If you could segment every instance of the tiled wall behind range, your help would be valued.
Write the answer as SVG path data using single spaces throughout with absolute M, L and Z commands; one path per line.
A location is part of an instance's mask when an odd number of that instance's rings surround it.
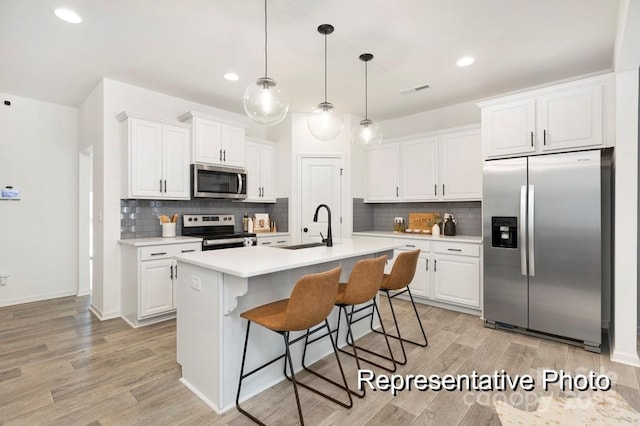
M 456 220 L 456 234 L 461 235 L 482 236 L 482 227 L 481 202 L 444 202 L 422 203 L 369 203 L 365 204 L 363 199 L 356 197 L 353 201 L 353 209 L 354 215 L 353 222 L 354 232 L 359 232 L 372 230 L 381 231 L 393 231 L 394 217 L 403 217 L 406 224 L 408 220 L 408 214 L 414 212 L 439 212 L 442 218 L 446 212 L 453 214 Z
M 257 213 L 268 213 L 271 221 L 275 221 L 279 232 L 288 232 L 288 198 L 278 198 L 275 204 L 250 203 L 236 202 L 228 200 L 209 200 L 205 199 L 178 201 L 121 199 L 121 238 L 123 239 L 161 236 L 161 227 L 158 217 L 163 214 L 170 217 L 177 213 L 179 217 L 176 231 L 177 235 L 181 235 L 182 221 L 182 214 L 233 214 L 235 218 L 235 231 L 239 233 L 242 229 L 242 218 L 246 210 L 251 217 Z

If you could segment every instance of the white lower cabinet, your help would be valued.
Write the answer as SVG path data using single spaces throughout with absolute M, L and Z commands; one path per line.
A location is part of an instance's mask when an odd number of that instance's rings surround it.
M 275 236 L 269 235 L 264 235 L 257 234 L 257 246 L 270 246 L 274 247 L 279 246 L 284 246 L 289 244 L 289 235 L 279 235 Z
M 176 301 L 176 286 L 179 270 L 173 256 L 184 253 L 201 251 L 201 242 L 189 242 L 176 244 L 163 244 L 147 246 L 122 245 L 122 291 L 121 296 L 122 316 L 133 328 L 157 322 L 175 317 Z
M 390 273 L 395 260 L 399 254 L 419 248 L 421 251 L 419 256 L 415 274 L 410 286 L 414 301 L 465 312 L 479 314 L 481 310 L 481 243 L 435 241 L 431 238 L 422 237 L 414 239 L 404 238 L 393 238 L 393 242 L 402 246 L 394 250 L 394 258 L 389 261 L 385 269 L 385 273 Z M 384 238 L 359 235 L 354 235 L 355 239 L 366 238 Z
M 433 258 L 433 299 L 440 301 L 470 306 L 476 308 L 480 308 L 480 262 L 479 258 L 454 255 L 440 255 L 436 254 Z

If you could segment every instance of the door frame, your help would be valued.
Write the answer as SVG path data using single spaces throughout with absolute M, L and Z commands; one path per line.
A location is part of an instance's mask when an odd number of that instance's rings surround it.
M 302 208 L 302 189 L 300 184 L 302 181 L 302 159 L 336 159 L 340 160 L 342 172 L 341 187 L 341 208 L 339 212 L 331 212 L 335 215 L 338 214 L 342 219 L 340 226 L 341 238 L 351 238 L 351 219 L 349 214 L 352 210 L 352 203 L 349 202 L 351 194 L 350 187 L 350 176 L 345 164 L 345 156 L 340 153 L 329 153 L 325 154 L 298 154 L 297 159 L 295 188 L 292 192 L 296 198 L 290 205 L 290 215 L 291 223 L 290 234 L 293 244 L 300 244 L 300 236 L 302 220 L 301 216 Z

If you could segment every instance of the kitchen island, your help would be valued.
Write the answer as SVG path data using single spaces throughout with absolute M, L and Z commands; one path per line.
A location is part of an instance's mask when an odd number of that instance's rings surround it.
M 175 257 L 178 263 L 177 306 L 177 361 L 182 367 L 181 382 L 219 414 L 234 406 L 247 321 L 240 318 L 240 313 L 259 305 L 288 298 L 297 280 L 304 275 L 328 270 L 337 266 L 342 266 L 341 281 L 346 282 L 355 263 L 361 259 L 386 255 L 391 258 L 396 244 L 386 241 L 350 240 L 335 242 L 333 247 L 324 246 L 293 250 L 276 247 L 246 247 L 184 254 Z M 261 327 L 252 327 L 247 353 L 247 370 L 283 353 L 284 348 L 281 336 Z M 253 396 L 283 380 L 282 363 L 276 363 L 243 382 L 243 400 Z M 307 361 L 313 362 L 329 354 L 332 348 L 328 339 L 323 339 L 308 348 Z M 290 349 L 296 369 L 300 368 L 302 342 Z M 354 330 L 356 337 L 368 332 L 369 321 L 361 321 Z M 337 309 L 330 316 L 330 326 L 335 327 L 337 319 Z M 344 334 L 338 337 L 339 344 L 344 344 Z M 291 333 L 293 338 L 303 333 Z

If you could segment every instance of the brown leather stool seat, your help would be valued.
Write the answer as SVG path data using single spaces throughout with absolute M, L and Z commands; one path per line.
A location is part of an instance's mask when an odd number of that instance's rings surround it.
M 403 252 L 397 256 L 390 274 L 385 274 L 381 286 L 380 290 L 386 294 L 389 304 L 394 322 L 397 336 L 385 332 L 385 334 L 389 337 L 399 340 L 403 356 L 403 361 L 395 361 L 401 365 L 405 365 L 407 361 L 406 352 L 404 347 L 404 343 L 410 343 L 422 347 L 428 347 L 428 340 L 417 310 L 409 285 L 414 278 L 418 260 L 420 249 L 412 251 Z M 404 293 L 408 294 L 419 326 L 424 340 L 424 343 L 402 338 L 397 318 L 393 306 L 392 300 L 396 297 Z M 384 333 L 374 329 L 371 327 L 372 331 L 379 333 Z
M 348 403 L 342 402 L 307 385 L 296 381 L 289 348 L 294 343 L 303 339 L 308 340 L 309 336 L 323 329 L 330 330 L 327 319 L 333 308 L 336 298 L 341 269 L 338 267 L 326 272 L 305 275 L 298 280 L 291 294 L 290 298 L 262 305 L 244 312 L 240 316 L 248 320 L 236 401 L 236 406 L 240 412 L 259 424 L 264 424 L 255 417 L 240 407 L 239 403 L 242 381 L 248 377 L 279 360 L 284 358 L 284 372 L 286 377 L 292 381 L 299 415 L 300 423 L 304 424 L 298 391 L 298 385 L 310 390 L 348 409 L 352 406 L 351 394 L 347 391 Z M 284 336 L 285 353 L 261 365 L 248 373 L 244 373 L 250 327 L 253 322 Z M 345 387 L 347 383 L 337 351 L 336 345 L 331 333 L 327 333 L 331 341 Z M 290 341 L 290 332 L 306 330 L 305 334 Z M 291 372 L 291 378 L 287 374 L 287 366 Z M 323 322 L 320 327 L 310 330 Z
M 351 325 L 377 312 L 381 325 L 382 322 L 375 298 L 380 288 L 384 274 L 384 267 L 387 260 L 387 256 L 381 256 L 377 258 L 360 260 L 356 263 L 350 275 L 348 282 L 339 284 L 335 305 L 339 307 L 338 323 L 336 329 L 330 332 L 339 335 L 342 313 L 344 313 L 347 327 L 347 340 L 354 353 L 338 348 L 339 351 L 355 357 L 357 368 L 360 369 L 360 360 L 392 372 L 396 370 L 394 361 L 390 368 L 359 356 L 358 349 L 383 358 L 393 360 L 393 355 L 386 333 L 384 334 L 389 356 L 383 356 L 355 345 Z M 337 386 L 343 387 L 334 381 L 308 368 L 305 364 L 305 357 L 303 353 L 303 367 L 313 374 Z M 359 318 L 354 318 L 355 313 L 372 308 L 370 313 Z M 347 389 L 353 394 L 362 398 L 365 394 L 365 389 L 360 393 Z M 305 355 L 307 345 L 319 339 L 305 340 Z M 356 310 L 355 305 L 372 302 Z M 349 313 L 347 307 L 352 307 Z

